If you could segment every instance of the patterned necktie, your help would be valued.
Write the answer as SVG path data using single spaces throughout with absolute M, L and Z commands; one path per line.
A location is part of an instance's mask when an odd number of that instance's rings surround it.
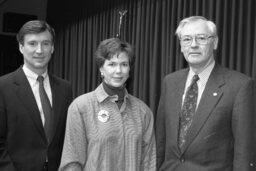
M 192 82 L 190 86 L 187 91 L 184 101 L 181 111 L 180 121 L 179 136 L 179 137 L 178 141 L 179 145 L 180 150 L 186 141 L 186 138 L 187 132 L 190 127 L 192 123 L 193 116 L 195 113 L 197 104 L 198 90 L 197 82 L 199 79 L 198 75 L 194 75 L 193 78 Z
M 45 121 L 44 128 L 46 136 L 49 142 L 50 128 L 50 123 L 51 107 L 50 102 L 47 95 L 45 90 L 44 87 L 43 80 L 44 82 L 44 77 L 42 76 L 38 76 L 37 80 L 39 83 L 39 91 L 41 103 L 44 115 Z

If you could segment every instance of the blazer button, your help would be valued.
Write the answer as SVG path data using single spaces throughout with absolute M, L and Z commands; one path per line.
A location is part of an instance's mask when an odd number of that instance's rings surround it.
M 182 158 L 180 160 L 182 163 L 186 161 L 184 160 L 186 159 Z

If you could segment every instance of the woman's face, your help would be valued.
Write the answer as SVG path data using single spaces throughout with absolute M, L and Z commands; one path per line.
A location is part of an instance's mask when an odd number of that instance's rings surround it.
M 116 54 L 109 60 L 106 59 L 102 67 L 100 67 L 100 72 L 102 73 L 104 81 L 109 85 L 115 87 L 120 87 L 124 85 L 129 76 L 130 67 L 129 62 L 129 58 L 126 53 L 122 52 L 118 55 Z

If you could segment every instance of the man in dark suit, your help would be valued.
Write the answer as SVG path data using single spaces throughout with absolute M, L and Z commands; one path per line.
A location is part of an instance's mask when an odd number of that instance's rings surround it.
M 156 119 L 157 162 L 159 171 L 250 171 L 256 170 L 255 151 L 256 151 L 255 132 L 256 119 L 255 106 L 255 84 L 253 80 L 247 76 L 238 72 L 227 69 L 215 63 L 213 52 L 217 47 L 218 42 L 218 38 L 215 24 L 203 17 L 197 16 L 192 16 L 181 21 L 176 31 L 176 33 L 180 41 L 181 50 L 185 58 L 189 65 L 189 68 L 172 73 L 166 76 L 163 82 L 163 86 Z
M 25 23 L 21 28 L 17 35 L 17 39 L 19 44 L 19 49 L 24 58 L 24 65 L 15 71 L 4 76 L 0 77 L 0 171 L 41 171 L 45 170 L 52 171 L 57 171 L 60 163 L 64 137 L 67 109 L 72 99 L 72 93 L 71 86 L 67 81 L 52 75 L 47 72 L 47 67 L 54 49 L 54 40 L 55 36 L 53 28 L 49 26 L 46 22 L 37 20 Z

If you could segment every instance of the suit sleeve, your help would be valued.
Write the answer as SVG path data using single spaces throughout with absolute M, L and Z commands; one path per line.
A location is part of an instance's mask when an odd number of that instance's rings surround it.
M 7 128 L 7 116 L 6 111 L 4 105 L 3 95 L 0 89 L 0 170 L 3 171 L 14 171 L 16 170 L 6 148 L 6 144 Z
M 165 86 L 166 88 L 166 82 L 164 79 L 163 83 L 161 95 L 158 107 L 156 118 L 156 138 L 157 156 L 157 169 L 158 171 L 164 161 L 165 151 L 165 115 L 164 108 L 165 108 L 164 104 L 166 91 Z
M 255 106 L 256 106 L 255 101 L 255 84 L 252 79 L 244 83 L 242 87 L 240 88 L 238 93 L 235 99 L 233 110 L 232 126 L 234 138 L 234 150 L 233 171 L 251 171 L 256 170 L 255 152 L 256 147 L 255 136 L 256 125 Z

